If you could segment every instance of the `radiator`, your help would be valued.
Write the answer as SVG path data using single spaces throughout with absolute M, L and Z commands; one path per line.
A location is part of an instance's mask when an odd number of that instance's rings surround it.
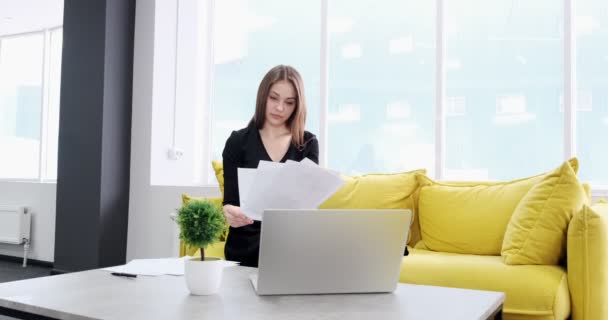
M 23 266 L 26 267 L 28 249 L 30 245 L 31 214 L 26 206 L 0 206 L 0 243 L 3 243 L 19 245 L 24 245 L 24 255 Z

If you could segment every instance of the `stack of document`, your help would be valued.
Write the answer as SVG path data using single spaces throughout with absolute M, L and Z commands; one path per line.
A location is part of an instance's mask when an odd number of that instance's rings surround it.
M 263 211 L 267 209 L 315 209 L 345 184 L 339 173 L 324 169 L 309 159 L 306 158 L 300 162 L 289 160 L 285 163 L 261 161 L 256 169 L 244 168 L 238 168 L 238 183 L 241 209 L 250 219 L 263 221 Z

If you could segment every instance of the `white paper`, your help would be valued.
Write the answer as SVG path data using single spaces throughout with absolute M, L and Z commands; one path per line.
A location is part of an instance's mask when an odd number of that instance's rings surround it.
M 284 166 L 285 164 L 283 163 L 270 161 L 261 160 L 258 164 L 258 169 L 275 168 L 280 168 Z
M 261 220 L 261 214 L 259 217 L 255 210 L 249 209 L 249 191 L 253 188 L 256 181 L 267 179 L 272 179 L 277 172 L 275 170 L 283 167 L 284 163 L 263 160 L 259 161 L 257 169 L 247 168 L 238 168 L 238 181 L 240 204 L 241 209 L 245 215 L 254 220 Z M 255 186 L 257 189 L 258 185 Z
M 270 209 L 314 209 L 338 190 L 344 183 L 339 174 L 322 168 L 308 158 L 300 162 L 289 160 L 284 164 L 261 161 L 253 180 L 251 187 L 244 198 L 241 198 L 241 208 L 246 215 L 255 220 L 263 220 L 263 210 Z
M 304 158 L 300 163 L 311 166 L 318 167 L 318 164 L 308 158 Z M 337 171 L 329 169 L 324 169 L 327 171 L 339 177 L 341 177 L 341 174 Z M 296 162 L 292 160 L 291 160 L 287 160 L 287 162 Z
M 262 220 L 262 212 L 259 208 L 261 204 L 263 208 L 265 200 L 261 198 L 265 198 L 269 195 L 262 193 L 263 190 L 269 190 L 279 176 L 281 170 L 282 170 L 286 164 L 267 161 L 260 161 L 255 173 L 251 189 L 247 193 L 244 198 L 240 198 L 240 206 L 243 213 L 253 220 Z
M 316 167 L 318 167 L 318 164 L 314 162 L 308 158 L 304 158 L 304 159 L 300 161 L 300 163 L 306 165 Z M 296 162 L 297 161 L 290 160 L 286 161 L 290 163 L 292 162 Z
M 254 181 L 257 170 L 249 168 L 238 168 L 237 171 L 238 181 L 238 185 L 240 198 L 245 199 L 250 191 Z
M 108 271 L 141 275 L 150 276 L 157 276 L 166 274 L 183 275 L 184 262 L 187 257 L 183 257 L 181 258 L 149 259 L 135 259 L 124 265 L 102 269 Z
M 123 265 L 101 269 L 106 271 L 133 274 L 147 276 L 171 275 L 180 276 L 184 275 L 184 269 L 185 261 L 192 258 L 191 256 L 186 256 L 179 258 L 144 259 L 135 259 L 124 265 Z M 223 260 L 224 267 L 237 266 L 238 262 Z
M 288 209 L 311 209 L 316 208 L 340 188 L 344 184 L 343 180 L 332 173 L 317 166 L 307 165 L 302 165 L 295 162 L 286 165 L 286 167 L 282 173 L 281 180 L 276 183 L 278 197 L 283 195 L 291 201 L 293 201 L 292 207 L 285 207 Z M 289 195 L 295 195 L 294 199 Z M 283 209 L 280 207 L 274 207 L 277 209 Z

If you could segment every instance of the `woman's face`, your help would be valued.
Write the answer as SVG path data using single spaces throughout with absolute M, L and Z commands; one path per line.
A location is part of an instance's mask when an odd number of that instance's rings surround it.
M 265 118 L 266 124 L 273 126 L 284 126 L 296 108 L 296 94 L 295 89 L 291 83 L 285 80 L 281 80 L 273 84 L 270 89 L 266 104 L 266 111 Z

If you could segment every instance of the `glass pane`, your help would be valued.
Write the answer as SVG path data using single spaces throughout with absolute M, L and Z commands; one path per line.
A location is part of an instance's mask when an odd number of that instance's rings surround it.
M 43 34 L 38 34 L 0 39 L 0 149 L 2 153 L 0 160 L 0 178 L 15 179 L 34 179 L 39 177 L 39 150 L 41 130 L 42 83 L 43 51 Z
M 320 1 L 228 0 L 215 1 L 214 48 L 215 69 L 213 82 L 212 103 L 212 159 L 220 160 L 226 140 L 232 131 L 245 127 L 254 114 L 258 86 L 266 72 L 276 65 L 281 64 L 291 65 L 299 71 L 303 78 L 305 89 L 305 97 L 308 105 L 307 130 L 318 134 L 318 125 L 320 29 Z M 210 168 L 209 182 L 215 183 L 215 179 Z
M 48 87 L 49 93 L 48 112 L 47 144 L 47 162 L 45 179 L 52 180 L 56 180 L 57 176 L 58 137 L 59 125 L 59 111 L 61 75 L 62 43 L 62 28 L 51 32 L 49 56 L 49 76 Z
M 577 152 L 581 163 L 579 175 L 581 180 L 596 185 L 608 186 L 608 150 L 604 138 L 608 129 L 608 3 L 604 0 L 581 0 L 575 2 L 576 6 L 577 64 L 578 95 L 577 110 Z
M 517 178 L 539 173 L 558 166 L 563 159 L 563 112 L 559 105 L 563 87 L 563 7 L 554 1 L 547 0 L 531 1 L 502 0 L 498 1 L 462 0 L 446 2 L 447 53 L 446 58 L 447 79 L 446 86 L 447 101 L 446 120 L 446 159 L 445 178 L 451 180 L 467 179 L 498 180 Z
M 435 53 L 435 1 L 391 0 L 379 5 L 374 1 L 363 1 L 331 0 L 329 4 L 329 25 L 330 33 L 329 56 L 328 159 L 329 167 L 348 174 L 381 173 L 396 172 L 426 167 L 432 176 L 434 167 Z

